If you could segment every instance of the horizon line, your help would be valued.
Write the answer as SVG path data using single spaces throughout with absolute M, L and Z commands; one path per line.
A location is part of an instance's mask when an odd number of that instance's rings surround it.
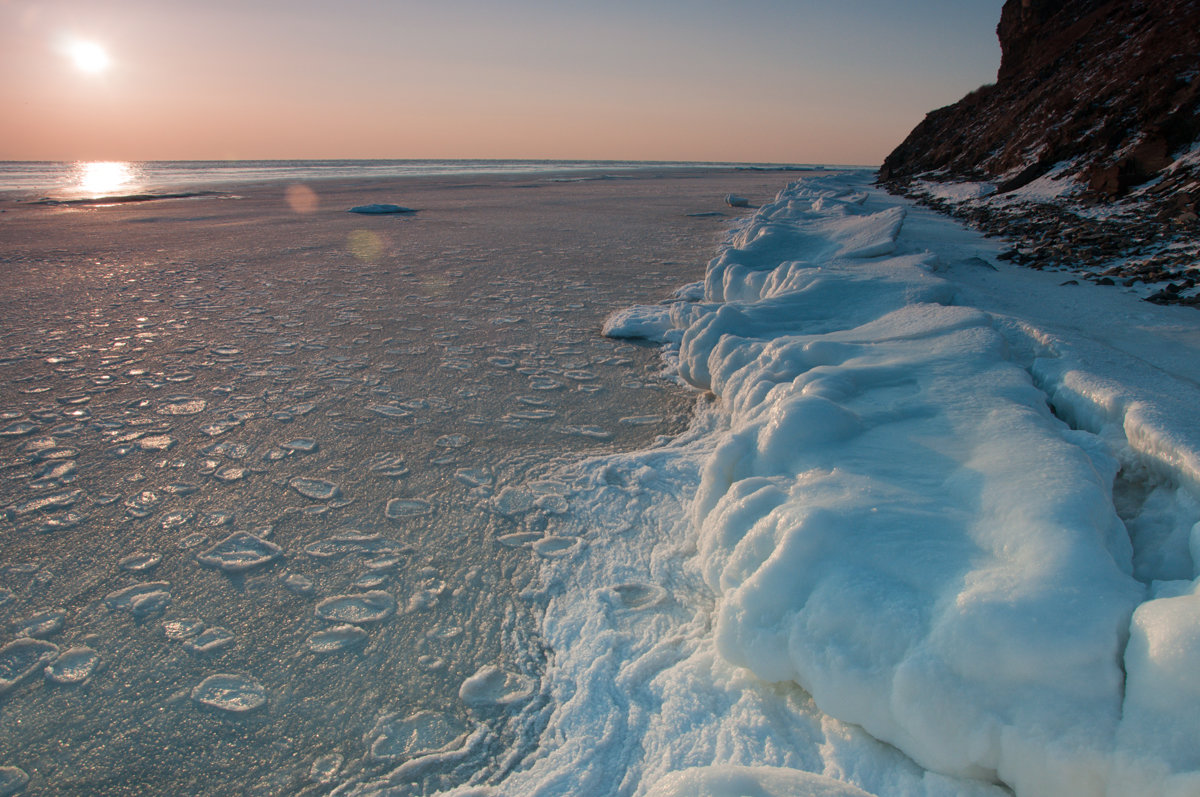
M 161 158 L 139 159 L 111 158 L 73 158 L 57 159 L 35 158 L 0 158 L 1 164 L 63 163 L 102 163 L 113 162 L 136 163 L 257 163 L 314 162 L 350 163 L 394 162 L 546 163 L 644 164 L 665 164 L 759 166 L 782 168 L 879 168 L 876 164 L 858 164 L 819 162 L 668 159 L 582 158 L 554 158 L 520 157 L 503 158 L 487 157 L 423 157 L 419 158 L 385 157 L 356 158 L 322 157 L 290 158 L 286 157 L 248 158 Z

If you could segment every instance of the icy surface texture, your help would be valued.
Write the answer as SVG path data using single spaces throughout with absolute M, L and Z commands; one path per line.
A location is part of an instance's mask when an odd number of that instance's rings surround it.
M 692 768 L 665 777 L 648 793 L 648 797 L 743 797 L 750 794 L 760 797 L 869 797 L 868 793 L 848 784 L 816 774 L 782 768 L 759 768 L 714 766 Z
M 411 200 L 428 210 L 396 218 L 336 213 L 296 216 L 270 190 L 189 205 L 101 208 L 71 218 L 22 215 L 0 255 L 8 281 L 0 322 L 0 710 L 0 774 L 32 793 L 154 792 L 291 794 L 385 786 L 425 794 L 465 783 L 499 780 L 534 750 L 545 712 L 542 677 L 549 653 L 538 637 L 544 596 L 527 590 L 540 562 L 568 556 L 581 542 L 558 531 L 573 502 L 568 486 L 545 478 L 566 460 L 646 446 L 685 427 L 692 397 L 664 378 L 656 348 L 600 337 L 602 317 L 614 307 L 661 297 L 665 286 L 692 278 L 722 233 L 712 220 L 686 218 L 687 210 L 718 206 L 726 190 L 776 182 L 773 176 L 736 175 L 714 189 L 692 179 L 542 184 L 536 192 L 516 185 L 426 186 Z M 329 207 L 360 205 L 361 189 L 345 190 Z
M 595 244 L 597 217 L 571 192 L 543 186 L 499 215 L 463 203 L 473 187 L 429 195 L 487 233 L 476 243 L 429 211 L 410 218 L 347 217 L 311 222 L 312 249 L 278 234 L 271 249 L 222 245 L 145 279 L 137 265 L 76 257 L 81 279 L 63 283 L 38 251 L 7 255 L 21 296 L 54 285 L 53 302 L 83 307 L 84 287 L 112 304 L 102 319 L 10 300 L 0 319 L 0 463 L 6 476 L 0 523 L 0 712 L 20 733 L 0 735 L 0 774 L 17 788 L 82 793 L 113 780 L 163 789 L 379 795 L 860 794 L 926 796 L 1197 794 L 1197 563 L 1200 551 L 1195 385 L 1200 383 L 1200 329 L 1181 315 L 1148 316 L 1095 292 L 1075 299 L 1048 276 L 987 267 L 988 244 L 945 220 L 872 191 L 865 175 L 812 176 L 746 216 L 698 283 L 608 318 L 611 336 L 655 340 L 691 394 L 665 390 L 658 353 L 635 342 L 596 339 L 603 313 L 699 275 L 646 269 L 631 241 L 656 241 L 644 207 L 684 209 L 654 197 L 653 181 L 614 187 L 622 220 Z M 125 237 L 164 222 L 126 208 Z M 402 224 L 408 249 L 371 261 Z M 347 252 L 346 223 L 389 226 L 357 231 Z M 1137 336 L 1097 319 L 1130 318 Z
M 714 429 L 696 442 L 697 487 L 681 545 L 714 597 L 712 632 L 719 657 L 767 682 L 801 686 L 823 713 L 855 724 L 931 770 L 980 782 L 1001 782 L 1022 796 L 1197 792 L 1195 672 L 1200 665 L 1195 603 L 1197 434 L 1186 396 L 1194 394 L 1195 325 L 1161 323 L 1145 344 L 1063 308 L 1055 295 L 1039 300 L 1019 278 L 1005 292 L 980 270 L 955 266 L 987 257 L 987 246 L 921 214 L 909 232 L 906 206 L 840 178 L 796 183 L 758 211 L 707 269 L 703 295 L 613 314 L 605 328 L 611 334 L 667 342 L 685 380 L 716 395 Z M 850 780 L 878 794 L 912 788 L 859 771 Z M 965 296 L 1007 313 L 963 307 Z M 759 763 L 718 755 L 711 763 Z M 1116 318 L 1130 308 L 1099 305 Z M 942 275 L 970 278 L 965 287 Z M 1172 335 L 1185 346 L 1162 345 Z
M 947 304 L 953 288 L 932 274 L 934 255 L 894 253 L 903 208 L 871 211 L 840 193 L 794 189 L 765 209 L 708 271 L 706 300 L 724 303 L 693 321 L 683 336 L 680 357 L 685 378 L 716 392 L 730 409 L 730 431 L 705 464 L 693 512 L 705 581 L 720 595 L 716 632 L 722 654 L 768 681 L 793 680 L 810 692 L 823 711 L 857 724 L 935 770 L 1006 782 L 1022 793 L 1092 794 L 1102 785 L 1121 710 L 1120 650 L 1142 587 L 1130 577 L 1131 549 L 1109 495 L 1116 462 L 1075 444 L 1024 370 L 1007 360 L 1005 343 L 984 313 Z

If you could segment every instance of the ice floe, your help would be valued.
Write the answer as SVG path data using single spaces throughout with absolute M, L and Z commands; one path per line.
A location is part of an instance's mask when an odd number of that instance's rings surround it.
M 84 491 L 76 489 L 28 499 L 10 507 L 8 511 L 10 516 L 21 517 L 34 513 L 46 513 L 60 511 L 74 506 L 85 497 Z
M 455 478 L 470 487 L 486 487 L 491 485 L 494 481 L 494 474 L 490 469 L 477 467 L 473 468 L 461 468 L 455 471 Z
M 170 584 L 164 581 L 138 583 L 112 592 L 106 595 L 105 602 L 111 610 L 128 612 L 138 619 L 164 611 L 171 601 Z
M 376 414 L 388 418 L 396 420 L 408 419 L 412 417 L 413 413 L 403 407 L 392 405 L 372 405 L 367 409 Z
M 182 639 L 182 646 L 190 652 L 202 654 L 224 649 L 232 645 L 235 641 L 235 635 L 226 628 L 219 626 L 214 626 L 205 628 L 195 635 L 191 635 Z
M 322 479 L 307 477 L 295 477 L 289 482 L 289 486 L 299 494 L 310 499 L 320 501 L 327 501 L 337 498 L 341 495 L 341 488 L 335 483 Z
M 385 516 L 390 520 L 396 520 L 427 515 L 432 512 L 432 505 L 427 501 L 419 499 L 409 499 L 393 498 L 388 500 L 385 506 Z
M 384 454 L 373 459 L 369 466 L 369 471 L 375 475 L 391 478 L 399 478 L 409 474 L 409 469 L 401 455 Z
M 542 538 L 541 532 L 516 532 L 502 535 L 496 538 L 500 544 L 510 548 L 516 548 L 532 544 Z
M 409 214 L 418 212 L 412 208 L 386 203 L 374 203 L 350 208 L 348 212 L 367 215 Z
M 316 593 L 316 586 L 312 580 L 306 576 L 298 573 L 283 573 L 280 578 L 284 587 L 294 594 L 302 596 L 310 596 Z
M 333 782 L 344 762 L 344 758 L 341 754 L 332 753 L 314 759 L 309 770 L 309 781 L 320 784 L 327 784 Z
M 30 434 L 41 428 L 36 424 L 26 421 L 20 421 L 11 423 L 0 429 L 0 436 L 5 437 L 18 437 Z
M 278 545 L 245 531 L 238 531 L 228 536 L 213 546 L 195 555 L 196 561 L 205 566 L 233 573 L 238 573 L 268 564 L 282 557 L 283 551 Z
M 206 623 L 198 618 L 178 618 L 166 621 L 162 625 L 165 636 L 169 639 L 178 641 L 198 636 L 206 627 Z
M 549 535 L 533 541 L 531 547 L 534 552 L 541 556 L 549 558 L 567 556 L 576 548 L 582 544 L 578 538 Z
M 390 593 L 380 590 L 372 590 L 361 593 L 338 595 L 327 598 L 319 602 L 315 608 L 316 615 L 323 619 L 339 623 L 362 624 L 369 624 L 381 622 L 394 614 L 397 607 L 396 600 Z
M 4 694 L 44 665 L 54 660 L 59 654 L 58 646 L 47 641 L 30 638 L 20 638 L 0 647 L 0 695 Z
M 203 398 L 183 396 L 175 396 L 167 399 L 159 406 L 157 412 L 164 415 L 187 416 L 201 414 L 207 407 L 207 401 Z
M 445 713 L 426 710 L 410 714 L 392 713 L 381 716 L 367 736 L 371 758 L 382 761 L 393 761 L 413 758 L 456 747 L 465 739 L 467 729 L 459 720 Z
M 100 656 L 94 649 L 84 646 L 75 646 L 61 652 L 55 661 L 45 667 L 44 672 L 45 678 L 55 684 L 64 685 L 78 684 L 87 681 L 96 670 L 100 663 Z
M 280 444 L 280 448 L 292 452 L 304 454 L 310 454 L 319 450 L 319 446 L 316 440 L 309 438 L 296 438 Z
M 319 558 L 329 558 L 340 557 L 350 554 L 376 555 L 400 553 L 404 548 L 398 543 L 377 533 L 366 533 L 353 530 L 349 530 L 311 543 L 304 548 L 308 555 Z
M 152 435 L 139 438 L 137 442 L 140 450 L 150 452 L 163 452 L 168 451 L 176 445 L 175 439 L 168 435 Z
M 337 652 L 354 648 L 364 645 L 368 639 L 367 633 L 356 625 L 342 624 L 329 629 L 311 634 L 306 643 L 310 651 L 323 654 Z
M 459 696 L 463 703 L 473 708 L 507 707 L 529 699 L 533 694 L 537 683 L 529 676 L 501 669 L 493 665 L 487 665 L 465 680 L 460 687 Z
M 642 610 L 665 602 L 670 594 L 663 588 L 657 585 L 641 583 L 625 583 L 611 587 L 611 593 L 616 600 L 616 604 L 620 607 L 632 610 Z
M 535 507 L 536 496 L 526 489 L 509 486 L 502 489 L 492 500 L 492 508 L 498 514 L 510 518 L 518 517 L 527 513 Z
M 57 609 L 48 609 L 36 613 L 18 621 L 13 624 L 13 631 L 15 637 L 46 637 L 57 633 L 62 630 L 67 616 L 66 611 Z
M 194 687 L 191 692 L 192 700 L 203 706 L 235 714 L 250 712 L 265 705 L 267 701 L 267 693 L 263 685 L 253 678 L 236 674 L 214 674 L 206 678 Z

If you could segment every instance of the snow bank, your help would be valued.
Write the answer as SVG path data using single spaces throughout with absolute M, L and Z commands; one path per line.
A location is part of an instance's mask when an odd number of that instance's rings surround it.
M 730 431 L 705 464 L 693 511 L 703 576 L 719 597 L 715 634 L 721 654 L 767 681 L 794 681 L 811 693 L 821 710 L 859 725 L 936 771 L 1005 782 L 1024 794 L 1094 794 L 1102 791 L 1121 713 L 1121 657 L 1130 616 L 1144 591 L 1131 577 L 1131 548 L 1109 495 L 1117 462 L 1054 419 L 1026 372 L 1007 360 L 1005 343 L 984 313 L 948 305 L 953 287 L 933 275 L 933 255 L 893 254 L 903 209 L 873 210 L 820 189 L 793 187 L 767 208 L 709 268 L 705 306 L 693 307 L 679 355 L 684 378 L 719 395 L 730 413 Z
M 1062 198 L 1079 194 L 1086 187 L 1072 176 L 1078 165 L 1073 161 L 1064 161 L 1056 164 L 1043 175 L 1017 189 L 997 195 L 998 185 L 992 182 L 961 181 L 945 182 L 930 180 L 915 180 L 912 188 L 914 193 L 955 205 L 976 203 L 984 200 L 1001 206 L 1030 202 L 1049 203 Z M 1007 176 L 1016 176 L 1013 172 Z
M 1195 584 L 1175 581 L 1166 592 L 1179 591 L 1177 596 L 1162 597 L 1142 604 L 1134 614 L 1132 636 L 1124 659 L 1128 674 L 1124 714 L 1120 731 L 1112 794 L 1200 795 L 1200 750 L 1195 742 L 1200 736 L 1200 678 L 1200 595 Z
M 673 305 L 671 320 L 681 331 L 679 359 L 681 376 L 718 396 L 730 425 L 705 460 L 692 510 L 699 570 L 717 597 L 714 632 L 719 653 L 768 682 L 794 682 L 810 692 L 820 710 L 864 728 L 932 770 L 1005 783 L 1022 795 L 1200 793 L 1200 755 L 1195 752 L 1200 700 L 1194 675 L 1200 668 L 1200 596 L 1192 582 L 1200 534 L 1168 516 L 1159 558 L 1184 571 L 1173 597 L 1150 600 L 1133 573 L 1133 545 L 1113 503 L 1116 439 L 1141 462 L 1194 490 L 1200 468 L 1195 451 L 1153 402 L 1140 401 L 1118 377 L 1107 382 L 1077 368 L 1078 359 L 1041 359 L 1033 369 L 1067 417 L 1105 437 L 1072 430 L 1053 415 L 1026 370 L 1014 363 L 989 314 L 953 305 L 955 287 L 933 274 L 939 257 L 900 240 L 904 209 L 839 185 L 810 181 L 792 186 L 757 214 L 708 268 L 703 301 Z
M 988 197 L 996 192 L 996 184 L 988 182 L 941 182 L 925 180 L 917 180 L 914 187 L 917 191 L 930 197 L 956 203 Z
M 1085 348 L 1032 357 L 1013 320 L 957 304 L 963 289 L 939 275 L 980 253 L 924 219 L 908 233 L 904 203 L 863 188 L 863 177 L 840 175 L 795 183 L 744 223 L 707 270 L 702 293 L 690 287 L 668 304 L 625 311 L 610 317 L 606 332 L 667 342 L 682 378 L 711 395 L 687 436 L 662 448 L 592 460 L 570 474 L 572 511 L 552 533 L 583 539 L 573 556 L 548 562 L 542 572 L 550 600 L 543 631 L 555 657 L 548 675 L 549 715 L 532 759 L 482 794 L 762 794 L 999 795 L 1001 783 L 1019 795 L 1200 794 L 1200 686 L 1200 591 L 1192 561 L 1200 561 L 1200 529 L 1188 482 L 1155 481 L 1154 473 L 1195 474 L 1188 441 L 1113 370 L 1108 382 L 1079 367 Z M 1116 510 L 1114 479 L 1127 494 L 1136 462 L 1147 474 L 1128 527 Z
M 628 338 L 643 339 L 660 343 L 668 343 L 672 337 L 677 341 L 680 335 L 671 334 L 676 332 L 671 317 L 671 307 L 666 305 L 654 305 L 652 306 L 634 306 L 614 313 L 606 320 L 602 330 L 603 335 L 615 338 Z

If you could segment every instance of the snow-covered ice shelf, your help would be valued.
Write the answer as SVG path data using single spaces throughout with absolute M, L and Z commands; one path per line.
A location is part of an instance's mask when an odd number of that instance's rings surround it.
M 1200 793 L 1200 627 L 1197 385 L 1200 326 L 1188 311 L 1164 313 L 1102 288 L 1058 286 L 1052 277 L 990 262 L 994 245 L 942 218 L 871 189 L 860 175 L 806 179 L 789 187 L 740 228 L 706 271 L 702 295 L 618 312 L 606 324 L 607 335 L 656 338 L 685 381 L 708 393 L 689 438 L 652 452 L 597 459 L 573 471 L 577 491 L 591 496 L 576 520 L 604 530 L 572 558 L 545 563 L 543 579 L 552 596 L 544 633 L 554 648 L 553 712 L 538 761 L 510 777 L 502 793 L 791 794 L 962 794 L 1103 795 Z M 807 772 L 843 781 L 840 791 Z

